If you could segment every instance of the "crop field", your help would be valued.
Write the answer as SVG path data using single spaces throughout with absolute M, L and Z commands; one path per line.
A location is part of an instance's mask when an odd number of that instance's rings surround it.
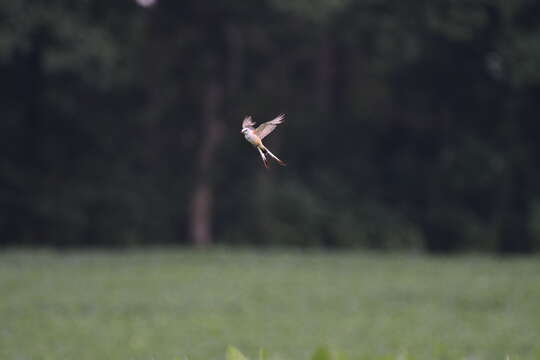
M 480 256 L 434 257 L 410 254 L 383 254 L 360 252 L 323 252 L 231 250 L 196 251 L 177 248 L 127 251 L 77 251 L 11 250 L 0 253 L 0 359 L 105 359 L 204 360 L 223 359 L 228 345 L 233 345 L 254 360 L 261 348 L 265 349 L 268 359 L 310 359 L 314 351 L 321 346 L 344 353 L 343 358 L 368 360 L 411 359 L 466 359 L 471 360 L 540 359 L 540 257 L 504 258 Z

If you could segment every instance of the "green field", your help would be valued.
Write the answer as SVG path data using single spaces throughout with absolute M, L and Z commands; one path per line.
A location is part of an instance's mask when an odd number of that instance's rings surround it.
M 350 359 L 507 359 L 540 359 L 540 258 L 503 258 L 471 256 L 445 258 L 416 255 L 386 255 L 359 252 L 343 253 L 215 250 L 208 252 L 173 249 L 119 252 L 98 252 L 8 251 L 0 254 L 0 359 L 186 359 L 200 360 L 223 359 L 228 344 L 234 345 L 254 359 L 260 348 L 265 348 L 270 359 L 307 359 L 321 344 L 348 354 Z

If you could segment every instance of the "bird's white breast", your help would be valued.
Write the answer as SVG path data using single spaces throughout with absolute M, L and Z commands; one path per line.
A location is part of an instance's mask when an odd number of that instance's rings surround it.
M 244 134 L 246 140 L 252 144 L 256 144 L 258 139 L 256 135 L 252 132 L 254 131 L 248 129 Z

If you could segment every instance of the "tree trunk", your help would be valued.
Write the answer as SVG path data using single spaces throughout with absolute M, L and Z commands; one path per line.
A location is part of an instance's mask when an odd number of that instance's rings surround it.
M 191 200 L 190 211 L 189 235 L 192 244 L 198 247 L 202 247 L 210 245 L 213 241 L 212 226 L 213 198 L 212 171 L 215 161 L 215 153 L 222 139 L 224 130 L 219 115 L 223 105 L 223 88 L 217 79 L 211 79 L 206 89 L 203 100 L 202 122 L 203 124 L 200 139 L 200 148 L 197 156 L 195 185 Z
M 212 218 L 213 196 L 212 188 L 208 181 L 200 182 L 196 185 L 192 200 L 191 211 L 190 236 L 192 244 L 198 247 L 203 247 L 212 243 Z

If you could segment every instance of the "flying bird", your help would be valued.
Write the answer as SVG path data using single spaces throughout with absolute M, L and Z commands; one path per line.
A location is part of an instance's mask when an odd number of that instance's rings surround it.
M 274 130 L 278 125 L 283 123 L 284 116 L 286 115 L 282 114 L 272 120 L 261 124 L 255 129 L 254 127 L 256 123 L 253 121 L 251 116 L 245 117 L 242 123 L 242 128 L 241 133 L 244 134 L 245 139 L 257 149 L 261 156 L 265 167 L 269 168 L 266 154 L 275 159 L 280 165 L 285 166 L 286 164 L 265 147 L 262 140 Z

